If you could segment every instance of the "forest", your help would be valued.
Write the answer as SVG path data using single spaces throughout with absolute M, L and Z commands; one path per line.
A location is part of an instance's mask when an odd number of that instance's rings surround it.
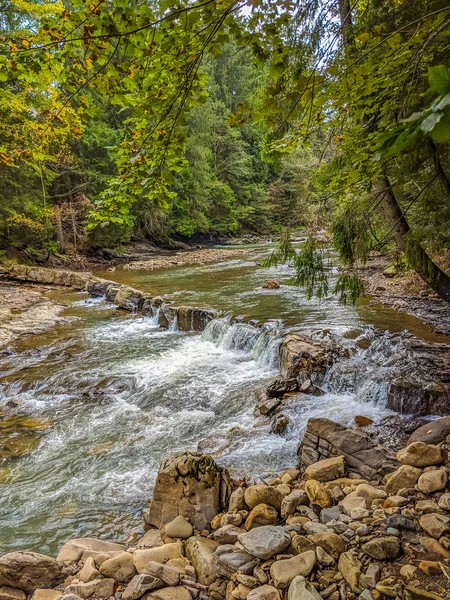
M 0 5 L 0 107 L 2 122 L 0 137 L 0 247 L 6 257 L 18 252 L 33 260 L 108 247 L 120 247 L 131 240 L 148 240 L 169 248 L 174 241 L 211 240 L 248 234 L 279 235 L 281 242 L 271 261 L 280 262 L 293 258 L 288 232 L 305 227 L 311 241 L 295 260 L 298 281 L 320 296 L 327 277 L 314 234 L 327 229 L 344 268 L 336 291 L 355 299 L 360 293 L 358 269 L 372 253 L 387 252 L 398 267 L 414 269 L 443 299 L 450 300 L 449 257 L 450 237 L 450 8 L 445 0 L 334 0 L 265 0 L 145 1 L 111 0 L 59 2 L 3 0 Z

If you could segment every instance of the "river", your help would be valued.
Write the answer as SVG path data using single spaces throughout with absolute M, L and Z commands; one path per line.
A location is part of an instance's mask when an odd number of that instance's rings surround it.
M 212 324 L 201 334 L 159 329 L 155 318 L 126 314 L 101 299 L 88 299 L 86 294 L 57 290 L 48 295 L 68 305 L 66 314 L 77 318 L 72 323 L 23 341 L 0 357 L 0 406 L 18 404 L 0 424 L 3 441 L 30 449 L 29 455 L 9 458 L 0 463 L 0 552 L 23 549 L 55 554 L 66 539 L 89 535 L 131 543 L 143 532 L 142 509 L 147 506 L 161 459 L 169 454 L 188 449 L 210 452 L 236 475 L 266 476 L 296 464 L 296 446 L 309 416 L 324 416 L 349 424 L 357 413 L 379 420 L 391 412 L 384 406 L 383 384 L 348 386 L 348 378 L 333 373 L 325 395 L 318 397 L 304 395 L 292 400 L 285 412 L 291 420 L 285 435 L 271 434 L 269 419 L 255 417 L 256 394 L 277 372 L 278 331 L 283 327 L 313 330 L 328 329 L 343 337 L 356 353 L 353 359 L 355 372 L 367 363 L 366 348 L 378 328 L 390 332 L 407 330 L 430 341 L 443 341 L 417 319 L 362 302 L 356 307 L 342 307 L 334 300 L 307 300 L 303 292 L 286 284 L 292 274 L 288 266 L 265 268 L 260 265 L 271 247 L 251 247 L 247 255 L 206 266 L 178 267 L 150 272 L 117 270 L 99 275 L 169 298 L 180 304 L 211 307 L 267 322 L 264 333 L 245 325 L 230 325 L 226 318 Z M 376 353 L 377 368 L 392 368 L 392 356 L 383 364 L 388 337 L 380 336 Z M 282 284 L 279 290 L 263 290 L 261 284 L 275 278 Z

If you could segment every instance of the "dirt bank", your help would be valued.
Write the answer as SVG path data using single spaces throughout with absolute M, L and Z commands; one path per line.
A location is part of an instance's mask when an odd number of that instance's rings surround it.
M 43 295 L 44 288 L 37 286 L 32 287 L 10 282 L 0 282 L 0 348 L 10 344 L 22 337 L 43 332 L 56 325 L 70 322 L 75 317 L 65 317 L 59 316 L 65 307 L 51 301 Z
M 436 332 L 450 335 L 450 304 L 439 298 L 433 291 L 416 273 L 412 271 L 392 277 L 386 269 L 389 265 L 389 259 L 381 256 L 369 259 L 368 263 L 362 273 L 366 291 L 371 297 L 371 304 L 381 304 L 412 315 L 431 325 Z

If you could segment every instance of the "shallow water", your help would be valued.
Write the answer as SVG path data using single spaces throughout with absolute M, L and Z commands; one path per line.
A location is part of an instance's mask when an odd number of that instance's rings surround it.
M 319 397 L 297 396 L 284 411 L 291 420 L 285 436 L 270 434 L 270 420 L 254 417 L 257 392 L 277 373 L 277 328 L 283 323 L 309 329 L 329 328 L 353 338 L 372 338 L 375 327 L 396 331 L 407 328 L 426 337 L 434 337 L 417 319 L 401 317 L 396 313 L 362 305 L 358 307 L 339 307 L 335 301 L 307 301 L 301 292 L 284 284 L 290 276 L 289 268 L 267 269 L 257 265 L 268 249 L 255 248 L 244 260 L 232 259 L 219 264 L 146 273 L 129 271 L 107 272 L 105 276 L 157 294 L 169 294 L 180 303 L 216 307 L 271 322 L 271 326 L 263 333 L 244 325 L 230 326 L 226 319 L 211 323 L 203 335 L 158 329 L 154 318 L 125 314 L 100 299 L 87 299 L 86 295 L 60 291 L 50 294 L 68 303 L 67 314 L 79 317 L 77 321 L 21 342 L 12 353 L 0 356 L 0 407 L 11 414 L 24 413 L 44 424 L 30 432 L 17 429 L 17 435 L 36 436 L 30 455 L 5 459 L 0 465 L 0 552 L 22 549 L 54 554 L 69 537 L 92 535 L 131 543 L 142 530 L 141 510 L 147 505 L 161 459 L 175 452 L 199 447 L 213 454 L 236 475 L 266 476 L 294 464 L 299 435 L 310 416 L 325 416 L 349 424 L 357 413 L 379 420 L 387 414 L 382 380 L 365 386 L 364 350 L 357 350 L 350 373 L 331 373 L 327 394 Z M 274 292 L 259 289 L 264 281 L 275 278 L 283 285 Z M 17 408 L 5 407 L 10 400 L 18 404 Z M 381 344 L 379 365 L 383 363 L 383 348 Z

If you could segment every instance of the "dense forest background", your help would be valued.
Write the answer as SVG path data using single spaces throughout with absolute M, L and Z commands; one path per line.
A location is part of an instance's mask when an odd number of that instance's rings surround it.
M 353 299 L 361 292 L 357 270 L 372 253 L 389 253 L 398 265 L 414 269 L 443 298 L 450 299 L 449 257 L 450 235 L 450 9 L 446 0 L 297 0 L 208 0 L 204 2 L 155 0 L 70 1 L 56 2 L 1 0 L 0 5 L 0 190 L 0 247 L 9 252 L 14 248 L 39 257 L 120 245 L 130 240 L 148 240 L 171 247 L 174 241 L 273 233 L 304 227 L 310 232 L 328 228 L 342 264 L 341 290 L 349 290 Z M 273 261 L 296 260 L 297 282 L 321 291 L 327 278 L 318 247 L 309 242 L 297 260 L 283 235 Z

